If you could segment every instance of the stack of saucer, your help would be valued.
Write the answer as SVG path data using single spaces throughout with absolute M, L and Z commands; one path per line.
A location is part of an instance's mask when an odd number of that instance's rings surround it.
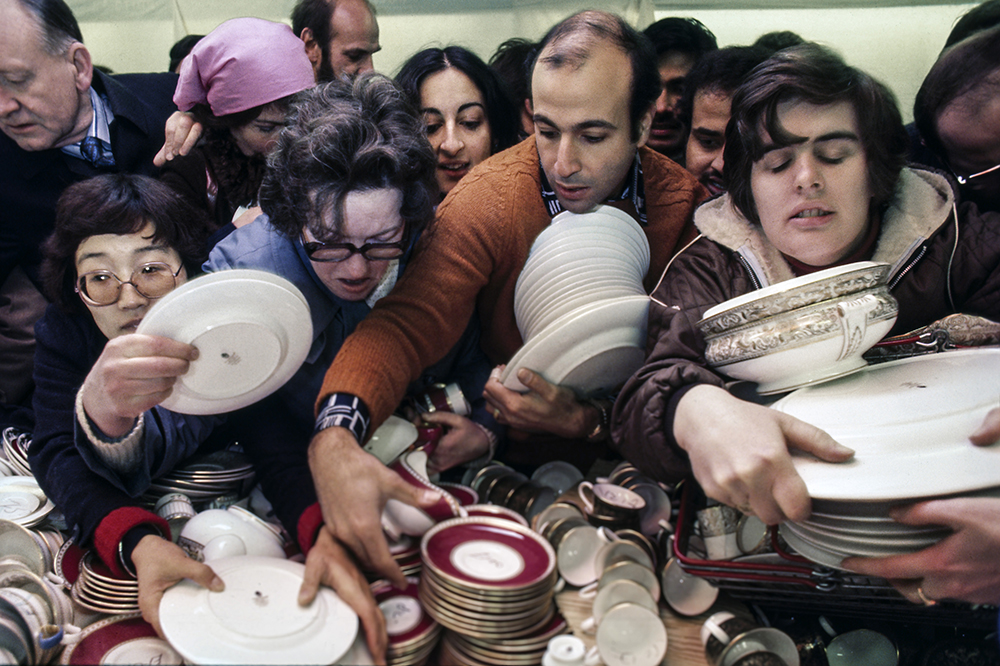
M 484 517 L 450 519 L 435 526 L 424 535 L 421 546 L 424 569 L 419 588 L 419 598 L 425 610 L 445 628 L 479 641 L 500 653 L 511 640 L 534 635 L 549 626 L 555 614 L 553 599 L 557 575 L 554 550 L 545 540 L 531 530 L 509 520 Z
M 397 540 L 389 540 L 389 549 L 394 559 L 402 571 L 404 576 L 419 576 L 423 567 L 420 555 L 420 547 L 419 542 L 412 537 L 404 534 Z M 371 576 L 375 577 L 376 575 L 373 571 Z
M 124 578 L 116 575 L 92 552 L 88 551 L 80 560 L 79 576 L 73 585 L 72 594 L 74 601 L 84 608 L 96 612 L 117 615 L 133 613 L 139 611 L 138 598 L 138 581 L 132 577 Z
M 453 664 L 463 666 L 495 666 L 500 663 L 505 666 L 534 665 L 541 663 L 549 642 L 554 637 L 567 632 L 567 621 L 556 613 L 546 624 L 527 636 L 507 639 L 500 642 L 482 639 L 475 636 L 462 634 L 452 631 L 446 631 L 442 640 L 441 658 L 442 664 Z
M 155 504 L 162 496 L 173 493 L 183 493 L 196 505 L 204 505 L 220 498 L 228 498 L 234 502 L 248 495 L 254 484 L 255 476 L 252 465 L 244 454 L 234 451 L 217 451 L 212 453 L 195 457 L 188 464 L 154 480 L 143 497 L 149 504 Z
M 611 391 L 641 365 L 643 361 L 649 300 L 644 290 L 643 281 L 649 265 L 649 245 L 642 228 L 628 215 L 612 207 L 603 206 L 587 214 L 562 213 L 537 237 L 515 287 L 514 308 L 518 326 L 525 343 L 507 365 L 500 379 L 507 388 L 520 391 L 527 390 L 515 377 L 521 367 L 537 371 L 550 382 L 570 387 L 580 394 L 587 395 Z
M 425 663 L 437 644 L 441 631 L 441 626 L 422 610 L 418 597 L 418 578 L 407 578 L 408 584 L 402 591 L 385 581 L 380 581 L 372 586 L 372 593 L 386 620 L 386 629 L 388 637 L 387 658 L 389 666 L 407 666 Z
M 850 376 L 792 392 L 771 406 L 828 432 L 836 441 L 855 450 L 855 456 L 845 463 L 830 464 L 802 455 L 793 460 L 812 498 L 813 514 L 805 521 L 783 523 L 781 534 L 798 553 L 825 566 L 839 568 L 842 560 L 853 555 L 877 557 L 909 553 L 927 548 L 952 532 L 943 525 L 904 525 L 890 519 L 891 507 L 928 500 L 961 497 L 1000 497 L 1000 446 L 973 446 L 967 437 L 980 427 L 987 413 L 996 406 L 997 378 L 1000 374 L 1000 349 L 980 348 L 915 357 L 868 367 Z
M 27 456 L 27 449 L 31 441 L 31 434 L 21 432 L 14 428 L 8 428 L 3 431 L 2 440 L 3 451 L 7 459 L 7 466 L 12 467 L 16 475 L 27 476 L 32 476 L 32 474 Z

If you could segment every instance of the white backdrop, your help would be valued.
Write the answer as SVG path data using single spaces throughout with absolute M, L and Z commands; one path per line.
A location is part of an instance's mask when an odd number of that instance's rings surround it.
M 914 93 L 936 57 L 956 18 L 975 5 L 913 0 L 911 5 L 900 5 L 897 0 L 872 1 L 834 0 L 833 4 L 811 0 L 710 0 L 677 2 L 645 0 L 604 0 L 600 2 L 573 0 L 376 0 L 383 50 L 375 56 L 375 68 L 390 75 L 414 52 L 426 46 L 462 44 L 486 59 L 502 41 L 511 37 L 540 38 L 549 26 L 574 11 L 595 6 L 618 12 L 642 29 L 653 20 L 673 15 L 697 17 L 717 35 L 720 46 L 748 43 L 769 30 L 791 30 L 837 49 L 851 64 L 863 68 L 890 85 L 898 95 L 904 116 L 910 118 Z M 169 48 L 181 35 L 206 32 L 228 18 L 250 15 L 287 22 L 294 0 L 67 0 L 80 21 L 86 43 L 97 62 L 120 72 L 161 71 L 167 67 Z

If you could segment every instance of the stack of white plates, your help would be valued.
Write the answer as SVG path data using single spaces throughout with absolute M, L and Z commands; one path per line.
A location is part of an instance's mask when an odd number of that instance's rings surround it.
M 25 527 L 32 527 L 42 522 L 54 508 L 54 504 L 46 496 L 35 479 L 30 476 L 7 476 L 0 479 L 0 519 L 12 521 Z
M 236 451 L 224 450 L 194 457 L 184 467 L 172 470 L 165 475 L 154 480 L 142 498 L 153 505 L 162 496 L 173 493 L 183 493 L 196 504 L 203 504 L 223 497 L 235 501 L 247 496 L 252 489 L 255 479 L 255 473 L 249 459 L 243 454 Z
M 551 225 L 538 236 L 516 284 L 514 304 L 517 323 L 525 344 L 507 365 L 501 380 L 508 388 L 521 391 L 527 390 L 515 377 L 521 367 L 537 371 L 549 381 L 575 389 L 579 394 L 594 394 L 612 389 L 627 378 L 643 361 L 649 300 L 643 288 L 643 279 L 649 267 L 649 245 L 643 230 L 630 216 L 612 207 L 603 206 L 587 214 L 562 213 L 554 218 Z
M 793 392 L 772 406 L 820 428 L 856 452 L 853 460 L 840 464 L 827 463 L 803 454 L 793 458 L 813 500 L 813 513 L 806 521 L 785 523 L 780 530 L 788 543 L 804 556 L 826 566 L 839 567 L 844 558 L 852 556 L 887 556 L 918 551 L 930 546 L 951 532 L 941 525 L 906 525 L 893 521 L 888 514 L 893 506 L 947 497 L 1000 497 L 1000 443 L 980 448 L 967 440 L 997 403 L 1000 392 L 1000 349 L 975 349 L 916 357 L 873 366 L 847 377 Z
M 87 551 L 80 561 L 79 574 L 72 588 L 72 598 L 78 605 L 95 612 L 115 615 L 130 614 L 139 611 L 138 598 L 138 581 L 131 577 L 121 577 L 112 572 L 92 551 Z

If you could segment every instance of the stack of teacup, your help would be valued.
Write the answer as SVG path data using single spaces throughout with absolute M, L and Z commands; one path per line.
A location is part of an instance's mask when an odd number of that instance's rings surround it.
M 533 480 L 513 469 L 501 464 L 491 464 L 481 469 L 472 480 L 472 488 L 484 502 L 507 508 L 526 518 L 530 522 L 536 516 L 553 503 L 557 495 L 554 489 L 537 480 Z

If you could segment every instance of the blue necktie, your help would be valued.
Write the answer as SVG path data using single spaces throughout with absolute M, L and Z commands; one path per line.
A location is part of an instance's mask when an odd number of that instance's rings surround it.
M 84 159 L 96 167 L 101 168 L 113 167 L 115 163 L 110 145 L 95 136 L 88 136 L 81 142 L 80 149 Z

